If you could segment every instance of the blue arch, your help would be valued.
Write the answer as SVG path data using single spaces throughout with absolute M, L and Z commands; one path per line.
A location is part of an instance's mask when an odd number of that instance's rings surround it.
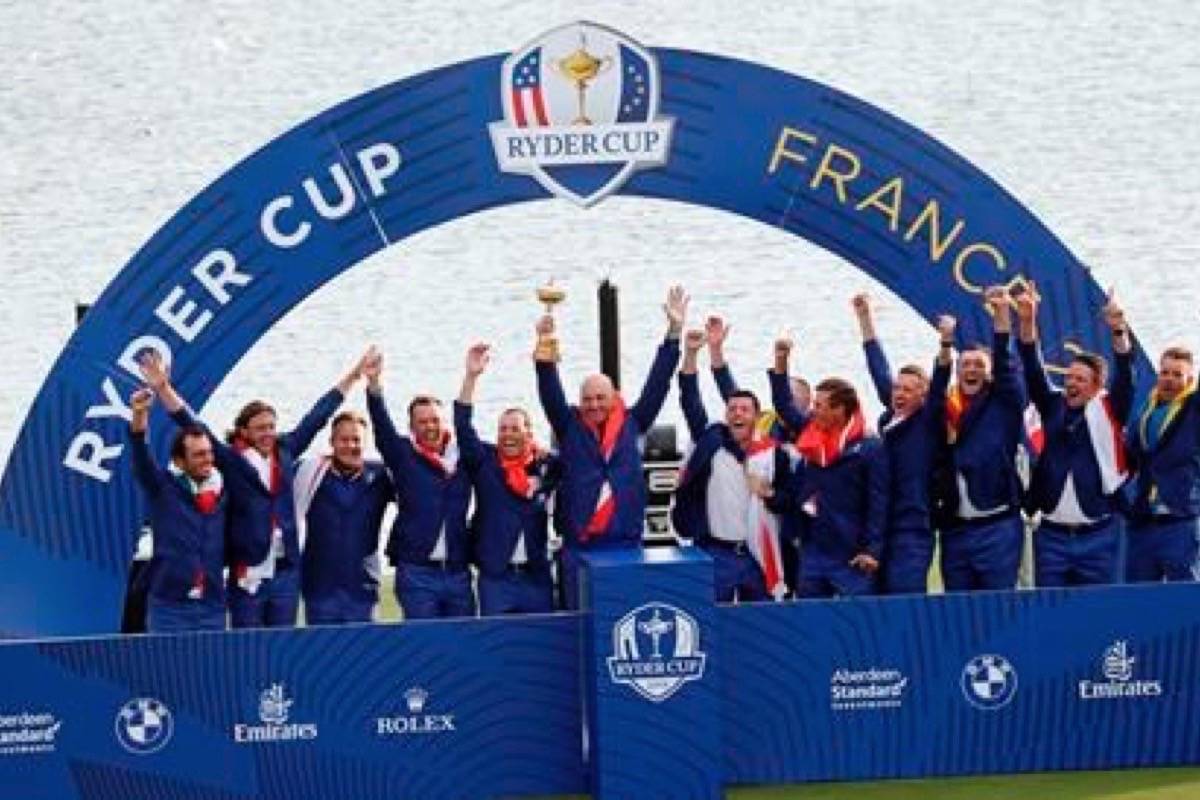
M 504 55 L 493 55 L 417 75 L 353 98 L 296 127 L 241 162 L 176 213 L 114 278 L 62 353 L 30 409 L 0 486 L 0 569 L 6 589 L 0 611 L 0 636 L 55 635 L 113 631 L 118 627 L 127 565 L 142 512 L 128 462 L 123 402 L 136 383 L 121 357 L 147 344 L 170 348 L 175 377 L 185 396 L 203 405 L 232 365 L 287 311 L 330 279 L 378 250 L 421 230 L 489 208 L 549 197 L 534 179 L 499 172 L 487 125 L 503 117 L 499 75 Z M 685 50 L 655 49 L 661 78 L 661 113 L 676 120 L 668 162 L 636 173 L 618 193 L 673 200 L 730 211 L 791 232 L 843 257 L 900 296 L 928 320 L 948 311 L 959 317 L 962 338 L 983 334 L 989 324 L 977 294 L 980 285 L 1034 278 L 1045 298 L 1042 331 L 1053 359 L 1075 344 L 1106 352 L 1097 311 L 1104 297 L 1082 264 L 1025 208 L 980 170 L 913 126 L 828 86 L 751 63 Z M 341 214 L 338 179 L 352 186 L 353 206 Z M 315 211 L 310 193 L 326 199 L 326 218 Z M 154 418 L 155 441 L 162 442 L 164 419 Z

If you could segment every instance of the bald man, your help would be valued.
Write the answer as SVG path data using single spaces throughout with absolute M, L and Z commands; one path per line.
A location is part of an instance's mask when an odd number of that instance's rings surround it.
M 680 358 L 680 336 L 685 320 L 688 298 L 680 286 L 670 289 L 664 309 L 669 325 L 637 402 L 629 409 L 607 375 L 593 374 L 584 380 L 576 408 L 568 404 L 557 368 L 558 357 L 553 318 L 547 314 L 538 322 L 535 361 L 540 401 L 558 440 L 564 473 L 556 498 L 555 520 L 564 540 L 562 581 L 567 608 L 579 608 L 577 576 L 580 553 L 596 549 L 641 548 L 647 499 L 639 439 L 652 426 L 668 395 L 671 377 Z

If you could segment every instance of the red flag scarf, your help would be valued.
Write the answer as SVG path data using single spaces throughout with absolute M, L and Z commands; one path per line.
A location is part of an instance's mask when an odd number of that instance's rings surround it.
M 585 420 L 580 420 L 598 441 L 603 459 L 606 463 L 611 459 L 617 442 L 626 420 L 627 412 L 621 395 L 615 395 L 611 411 L 606 421 L 599 426 L 591 425 Z M 590 538 L 606 533 L 616 509 L 615 495 L 610 482 L 606 478 L 600 487 L 594 512 L 582 532 L 581 540 L 586 542 Z
M 498 446 L 496 451 L 499 463 L 504 476 L 505 483 L 512 492 L 518 496 L 527 499 L 532 498 L 539 487 L 537 479 L 530 476 L 527 471 L 528 467 L 539 457 L 541 451 L 533 441 L 529 439 L 521 453 L 512 457 L 505 456 Z
M 822 467 L 828 466 L 838 459 L 846 447 L 863 438 L 865 431 L 865 421 L 860 408 L 851 417 L 845 426 L 840 430 L 824 431 L 811 422 L 807 424 L 796 441 L 796 446 L 806 462 Z
M 419 439 L 414 439 L 416 452 L 439 470 L 444 477 L 452 475 L 456 467 L 456 463 L 448 463 L 449 460 L 444 457 L 451 441 L 451 433 L 444 430 L 437 446 L 432 448 Z

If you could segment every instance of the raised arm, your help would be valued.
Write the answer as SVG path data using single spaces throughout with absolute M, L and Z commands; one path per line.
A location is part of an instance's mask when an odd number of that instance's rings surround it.
M 736 381 L 726 360 L 724 352 L 724 345 L 731 329 L 720 316 L 712 315 L 706 320 L 705 331 L 708 347 L 712 374 L 723 402 L 727 402 L 729 398 L 738 388 Z
M 474 391 L 478 378 L 485 370 L 490 360 L 490 346 L 484 343 L 476 343 L 467 351 L 463 380 L 459 395 L 454 407 L 454 418 L 455 432 L 458 439 L 460 452 L 464 462 L 470 468 L 476 467 L 482 460 L 485 449 L 472 423 Z
M 1001 286 L 993 286 L 986 291 L 985 298 L 993 317 L 993 381 L 997 397 L 1007 403 L 1014 412 L 1023 415 L 1028 402 L 1024 385 L 1017 372 L 1013 359 L 1010 346 L 1012 326 L 1012 302 L 1006 289 Z
M 173 421 L 181 428 L 196 426 L 202 427 L 207 433 L 214 449 L 214 459 L 218 468 L 223 471 L 230 469 L 240 458 L 237 452 L 212 431 L 203 421 L 197 418 L 185 401 L 177 392 L 170 382 L 168 370 L 157 352 L 151 351 L 143 355 L 139 362 L 139 366 L 146 383 L 163 403 Z
M 565 437 L 571 414 L 571 410 L 563 390 L 557 364 L 559 356 L 555 337 L 555 324 L 553 316 L 548 314 L 540 318 L 536 327 L 538 342 L 534 355 L 538 394 L 543 410 L 557 437 L 561 440 Z M 548 344 L 555 341 L 553 347 Z
M 788 374 L 790 354 L 794 344 L 790 338 L 782 337 L 774 342 L 774 368 L 768 372 L 771 388 L 772 402 L 777 413 L 787 426 L 798 434 L 809 421 L 809 415 L 802 413 L 797 407 L 792 393 Z
M 876 334 L 870 300 L 864 292 L 854 296 L 851 302 L 860 330 L 869 373 L 878 398 L 885 408 L 890 407 L 893 385 L 891 368 Z
M 704 334 L 701 330 L 688 331 L 685 341 L 683 363 L 678 376 L 681 406 L 688 425 L 690 435 L 693 442 L 697 441 L 708 425 L 708 421 L 699 390 L 697 368 L 698 353 L 703 344 Z
M 680 353 L 680 342 L 689 299 L 681 286 L 676 285 L 671 287 L 663 307 L 668 323 L 665 340 L 659 347 L 650 371 L 637 401 L 630 410 L 630 414 L 636 421 L 642 431 L 648 430 L 653 424 L 665 401 L 670 388 L 670 379 L 679 361 Z
M 382 354 L 377 353 L 363 365 L 363 374 L 367 381 L 366 393 L 368 413 L 374 433 L 375 443 L 398 488 L 401 485 L 409 465 L 403 439 L 396 429 L 384 399 L 381 379 L 383 364 Z
M 1057 393 L 1047 377 L 1040 346 L 1037 337 L 1036 319 L 1039 306 L 1039 299 L 1032 285 L 1016 299 L 1017 313 L 1019 324 L 1019 340 L 1018 347 L 1023 369 L 1025 384 L 1031 399 L 1043 417 L 1049 416 Z
M 154 396 L 153 390 L 144 387 L 137 390 L 130 397 L 131 420 L 130 425 L 130 433 L 133 451 L 133 467 L 135 477 L 141 486 L 150 494 L 155 494 L 161 489 L 160 476 L 147 442 L 147 436 L 149 412 Z
M 947 394 L 952 372 L 954 339 L 956 326 L 955 317 L 943 315 L 937 321 L 939 347 L 926 400 L 927 415 L 931 423 L 940 431 L 944 431 L 944 425 Z

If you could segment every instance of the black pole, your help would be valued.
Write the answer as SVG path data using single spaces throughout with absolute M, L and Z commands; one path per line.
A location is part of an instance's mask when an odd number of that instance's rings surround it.
M 601 372 L 609 377 L 616 388 L 620 389 L 619 325 L 618 312 L 618 288 L 606 278 L 601 282 L 598 288 Z
M 91 304 L 77 301 L 75 305 L 75 320 L 76 326 L 81 325 L 86 314 L 91 309 Z

